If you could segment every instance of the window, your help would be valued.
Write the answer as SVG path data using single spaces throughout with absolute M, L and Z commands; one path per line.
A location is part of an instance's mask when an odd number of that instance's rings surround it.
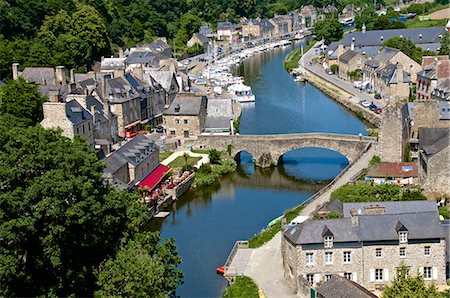
M 332 252 L 325 252 L 325 264 L 332 264 L 333 262 L 333 256 Z
M 306 264 L 309 265 L 314 265 L 314 253 L 306 253 Z
M 184 124 L 188 124 L 188 119 L 184 119 Z
M 344 263 L 350 263 L 351 261 L 351 253 L 350 251 L 347 251 L 343 252 L 343 259 Z
M 344 275 L 345 278 L 349 280 L 353 280 L 353 277 L 351 272 L 345 272 Z
M 312 285 L 314 281 L 314 274 L 307 274 L 306 277 L 307 281 Z
M 375 280 L 378 281 L 382 281 L 383 279 L 383 269 L 375 269 Z
M 426 256 L 430 256 L 431 254 L 431 250 L 430 246 L 425 246 L 424 249 L 424 255 Z
M 399 242 L 402 243 L 407 243 L 408 239 L 407 238 L 407 232 L 405 231 L 400 231 L 399 234 Z
M 381 258 L 382 256 L 382 249 L 380 248 L 376 248 L 375 255 L 376 258 Z
M 176 131 L 175 130 L 171 130 L 170 133 L 170 135 L 174 135 L 172 136 L 176 135 Z
M 424 267 L 423 270 L 423 275 L 424 279 L 431 279 L 432 277 L 432 267 Z
M 399 253 L 400 251 L 400 257 L 402 258 L 406 257 L 406 248 L 405 247 L 401 247 Z
M 332 275 L 333 274 L 325 274 L 325 281 L 327 281 L 331 279 Z
M 180 120 L 179 119 L 175 119 L 175 124 L 180 124 Z
M 332 248 L 333 246 L 333 237 L 331 236 L 328 236 L 324 237 L 324 247 L 327 248 Z
M 189 138 L 189 131 L 185 131 L 183 132 L 184 138 Z

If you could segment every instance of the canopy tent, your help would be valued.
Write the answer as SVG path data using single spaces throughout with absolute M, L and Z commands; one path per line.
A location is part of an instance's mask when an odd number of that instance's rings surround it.
M 160 164 L 147 176 L 147 177 L 142 180 L 139 184 L 140 187 L 145 187 L 151 190 L 157 186 L 167 174 L 171 169 L 170 167 Z

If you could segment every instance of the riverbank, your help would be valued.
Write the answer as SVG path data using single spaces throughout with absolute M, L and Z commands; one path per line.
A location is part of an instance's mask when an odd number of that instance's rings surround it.
M 299 62 L 302 56 L 302 48 L 300 48 L 295 50 L 286 56 L 284 63 L 284 67 L 290 74 L 294 69 L 299 67 Z M 303 50 L 304 51 L 306 52 L 314 46 L 315 42 L 315 40 L 311 40 Z

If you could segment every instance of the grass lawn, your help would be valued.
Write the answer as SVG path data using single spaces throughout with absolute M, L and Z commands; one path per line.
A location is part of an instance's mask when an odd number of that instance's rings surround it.
M 435 20 L 421 21 L 417 18 L 413 20 L 408 20 L 406 23 L 406 27 L 409 28 L 419 28 L 438 27 L 442 27 L 446 25 L 447 21 L 446 19 L 439 20 Z
M 196 149 L 198 150 L 193 150 L 190 152 L 201 154 L 209 154 L 209 150 Z
M 170 156 L 173 152 L 169 151 L 162 151 L 164 152 L 160 152 L 159 155 L 159 161 L 161 162 Z
M 296 68 L 299 66 L 298 64 L 301 57 L 301 48 L 296 50 L 295 50 L 286 56 L 284 64 L 285 68 L 288 72 L 292 71 L 292 69 Z M 314 45 L 316 41 L 312 39 L 304 49 L 304 53 L 305 53 Z
M 228 287 L 226 289 L 223 295 L 224 298 L 259 298 L 258 289 L 257 285 L 255 283 L 251 278 L 244 276 L 242 277 L 237 277 L 235 282 Z
M 168 166 L 172 168 L 180 168 L 184 166 L 185 166 L 186 162 L 184 157 L 182 156 L 180 156 L 175 159 L 175 160 L 171 162 Z M 192 156 L 188 157 L 187 162 L 188 165 L 193 165 L 198 162 L 201 158 L 199 157 L 190 157 Z

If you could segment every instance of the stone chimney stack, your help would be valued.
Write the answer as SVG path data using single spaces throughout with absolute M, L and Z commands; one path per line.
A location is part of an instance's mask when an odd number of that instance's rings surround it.
M 135 77 L 141 80 L 143 80 L 143 75 L 144 73 L 143 68 L 142 66 L 138 66 L 134 68 L 133 68 L 132 72 Z
M 55 103 L 59 103 L 62 102 L 59 90 L 49 90 L 48 93 L 49 102 Z
M 351 209 L 350 212 L 351 217 L 352 227 L 359 227 L 359 215 L 357 210 L 355 209 Z
M 338 46 L 337 58 L 338 58 L 344 54 L 344 47 L 342 43 L 341 42 Z
M 75 76 L 74 69 L 70 69 L 70 83 L 72 84 L 76 83 L 75 80 Z
M 107 86 L 108 82 L 111 78 L 111 75 L 109 74 L 103 76 L 102 87 L 102 95 L 104 99 L 106 99 L 108 95 L 107 90 Z
M 396 66 L 396 77 L 397 83 L 403 83 L 403 65 L 401 63 L 397 63 Z
M 355 49 L 355 39 L 353 36 L 351 46 L 351 50 L 354 51 Z
M 367 215 L 381 215 L 385 214 L 385 207 L 377 204 L 376 205 L 372 205 L 364 207 L 364 214 Z
M 13 80 L 17 80 L 19 76 L 19 63 L 13 63 L 12 66 L 12 74 Z
M 124 58 L 124 52 L 122 48 L 119 48 L 119 58 Z
M 364 23 L 362 27 L 361 30 L 362 28 L 362 33 L 365 33 L 366 31 L 366 26 Z
M 66 83 L 65 76 L 65 71 L 64 66 L 57 66 L 55 69 L 55 76 L 56 82 L 57 84 L 62 85 Z

